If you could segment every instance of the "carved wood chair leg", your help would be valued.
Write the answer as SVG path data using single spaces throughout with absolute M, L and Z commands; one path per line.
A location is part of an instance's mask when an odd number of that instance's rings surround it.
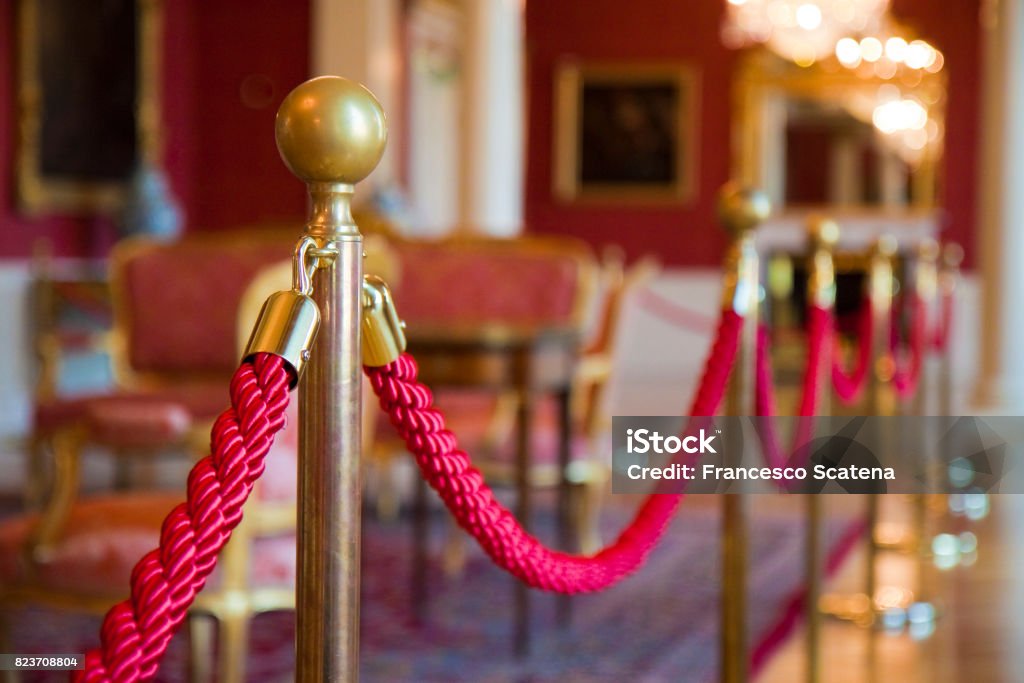
M 450 578 L 456 578 L 461 576 L 465 568 L 466 562 L 466 541 L 464 532 L 450 516 L 446 521 L 446 534 L 442 554 L 442 565 L 446 576 Z
M 245 677 L 245 667 L 248 657 L 249 628 L 251 617 L 250 613 L 246 611 L 222 615 L 219 620 L 218 639 L 218 683 L 244 683 Z
M 113 461 L 114 469 L 114 488 L 118 491 L 125 491 L 131 489 L 132 479 L 132 464 L 127 457 L 119 453 L 114 455 Z
M 215 635 L 216 620 L 214 616 L 191 613 L 187 618 L 188 640 L 188 683 L 210 683 L 213 679 L 213 643 Z
M 42 507 L 45 501 L 49 487 L 49 468 L 46 463 L 50 445 L 47 438 L 32 436 L 29 441 L 27 471 L 27 479 L 24 491 L 24 503 L 29 510 L 36 510 Z
M 400 501 L 395 480 L 395 474 L 392 455 L 376 457 L 373 463 L 375 477 L 376 491 L 375 511 L 378 519 L 385 521 L 394 521 L 398 519 L 400 508 Z

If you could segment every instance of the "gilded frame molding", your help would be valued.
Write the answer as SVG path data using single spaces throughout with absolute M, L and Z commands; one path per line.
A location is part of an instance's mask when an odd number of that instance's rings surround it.
M 892 81 L 880 78 L 865 79 L 846 69 L 826 69 L 817 64 L 811 67 L 799 67 L 777 57 L 763 47 L 745 51 L 738 62 L 732 88 L 732 177 L 745 184 L 762 188 L 773 188 L 772 176 L 777 172 L 770 167 L 771 160 L 763 124 L 771 98 L 783 95 L 808 98 L 824 102 L 836 101 L 850 91 L 876 88 Z M 944 144 L 934 149 L 922 159 L 910 178 L 915 200 L 906 210 L 929 210 L 935 208 L 941 183 L 941 160 Z M 947 100 L 947 81 L 945 72 L 923 74 L 915 90 L 932 103 L 930 113 L 944 132 Z M 870 205 L 858 204 L 842 208 L 844 213 L 858 212 L 866 215 L 891 214 L 894 210 Z M 787 205 L 784 210 L 819 210 L 823 205 Z M 773 191 L 768 191 L 774 202 L 779 200 Z
M 44 176 L 40 167 L 43 89 L 39 61 L 40 16 L 37 0 L 20 0 L 18 6 L 18 142 L 16 157 L 16 186 L 19 208 L 28 215 L 39 215 L 54 212 L 78 214 L 109 214 L 118 210 L 123 204 L 127 181 L 77 180 Z M 163 25 L 163 0 L 136 0 L 136 100 L 135 105 L 137 152 L 137 160 L 158 163 L 160 159 L 162 137 L 160 108 L 161 65 Z
M 689 64 L 677 62 L 617 63 L 584 63 L 565 61 L 556 65 L 554 81 L 554 125 L 552 147 L 552 194 L 558 202 L 599 204 L 620 203 L 657 204 L 687 204 L 696 197 L 699 148 L 697 130 L 701 106 L 700 81 L 697 69 Z M 666 183 L 616 182 L 582 182 L 581 177 L 580 122 L 583 106 L 583 88 L 587 83 L 632 85 L 665 84 L 674 86 L 679 94 L 674 124 L 675 146 L 673 153 L 675 179 Z

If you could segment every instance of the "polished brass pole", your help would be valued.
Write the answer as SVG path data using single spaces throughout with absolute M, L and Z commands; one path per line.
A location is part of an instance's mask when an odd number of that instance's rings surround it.
M 278 150 L 289 169 L 308 185 L 310 205 L 306 234 L 315 240 L 312 295 L 321 313 L 321 327 L 304 376 L 299 399 L 299 454 L 296 679 L 299 683 L 349 682 L 358 680 L 359 664 L 361 378 L 362 239 L 349 210 L 355 185 L 373 170 L 382 155 L 386 137 L 386 123 L 382 108 L 370 92 L 357 83 L 337 77 L 319 77 L 299 86 L 284 99 L 275 121 Z
M 923 240 L 917 247 L 914 266 L 914 295 L 920 299 L 926 312 L 926 328 L 924 332 L 927 337 L 923 341 L 920 373 L 913 403 L 913 414 L 917 416 L 930 415 L 929 400 L 932 394 L 932 375 L 929 362 L 932 340 L 927 336 L 935 326 L 931 315 L 934 310 L 937 296 L 937 263 L 940 253 L 939 244 L 934 240 L 929 238 Z
M 894 364 L 890 347 L 893 288 L 893 259 L 896 253 L 896 243 L 890 236 L 882 236 L 873 246 L 869 262 L 868 281 L 872 320 L 872 365 L 868 380 L 870 414 L 877 416 L 893 415 L 895 398 L 892 383 Z M 866 624 L 873 624 L 876 617 L 877 607 L 877 566 L 878 546 L 876 535 L 879 519 L 880 496 L 876 493 L 868 493 L 867 511 L 866 594 L 866 612 L 864 619 Z M 883 426 L 882 438 L 885 445 L 891 445 L 887 426 Z
M 920 479 L 923 490 L 915 493 L 912 498 L 913 512 L 913 549 L 917 570 L 916 602 L 925 602 L 933 599 L 929 567 L 931 559 L 931 549 L 928 513 L 928 500 L 934 485 L 936 460 L 933 446 L 934 440 L 929 426 L 934 423 L 921 419 L 917 428 L 920 447 Z M 921 302 L 923 310 L 929 312 L 934 311 L 937 291 L 937 263 L 941 249 L 936 241 L 930 238 L 924 240 L 918 245 L 914 268 L 914 294 Z M 932 339 L 926 337 L 934 327 L 933 320 L 926 313 L 924 331 L 925 338 L 921 344 L 921 355 L 918 381 L 913 401 L 913 415 L 925 416 L 930 414 L 930 399 L 933 393 L 931 354 Z M 912 325 L 921 325 L 920 321 L 913 320 Z
M 806 533 L 805 566 L 806 583 L 805 614 L 807 622 L 806 641 L 807 669 L 806 677 L 807 683 L 817 683 L 820 679 L 821 624 L 822 616 L 818 605 L 822 590 L 823 577 L 822 554 L 822 494 L 805 494 L 806 512 Z M 830 310 L 834 308 L 836 289 L 833 258 L 833 251 L 839 236 L 839 225 L 832 220 L 814 215 L 808 220 L 807 229 L 810 248 L 807 263 L 808 282 L 807 291 L 807 305 Z M 830 393 L 827 389 L 831 384 L 831 340 L 819 359 L 823 386 L 819 387 L 818 415 L 830 414 Z
M 754 376 L 756 354 L 759 293 L 758 257 L 754 242 L 755 228 L 770 214 L 770 202 L 763 193 L 728 182 L 721 190 L 718 200 L 719 216 L 732 241 L 726 255 L 724 268 L 723 309 L 734 311 L 744 317 L 743 328 L 735 363 L 729 381 L 726 409 L 728 415 L 756 416 Z M 749 657 L 746 629 L 747 499 L 742 493 L 723 495 L 722 572 L 720 675 L 722 683 L 743 683 L 748 680 Z
M 946 297 L 955 296 L 955 292 L 959 278 L 959 269 L 964 257 L 964 249 L 957 243 L 947 243 L 943 249 L 941 264 L 938 277 L 938 283 L 942 305 L 945 306 Z M 947 338 L 940 358 L 939 388 L 940 398 L 939 415 L 954 416 L 955 406 L 953 400 L 952 371 L 952 352 L 954 347 L 951 338 Z M 946 332 L 951 337 L 953 333 Z

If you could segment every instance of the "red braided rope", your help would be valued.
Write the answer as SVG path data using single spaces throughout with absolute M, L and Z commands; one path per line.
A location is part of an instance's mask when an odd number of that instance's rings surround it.
M 189 474 L 186 501 L 173 509 L 164 520 L 159 547 L 142 557 L 131 574 L 131 598 L 116 605 L 105 616 L 101 632 L 101 647 L 87 652 L 84 669 L 73 673 L 72 681 L 129 683 L 153 677 L 169 641 L 185 617 L 189 606 L 214 568 L 218 554 L 241 519 L 243 505 L 264 468 L 264 459 L 277 432 L 284 428 L 290 377 L 283 360 L 271 354 L 257 354 L 252 361 L 241 364 L 230 384 L 231 407 L 220 415 L 211 430 L 211 454 L 198 462 Z
M 446 428 L 444 415 L 434 406 L 431 391 L 417 379 L 417 365 L 411 355 L 405 354 L 385 367 L 365 368 L 382 407 L 414 456 L 423 476 L 439 495 L 462 528 L 472 535 L 495 563 L 531 587 L 562 593 L 583 593 L 604 589 L 636 570 L 644 561 L 663 533 L 682 496 L 655 494 L 649 495 L 630 524 L 611 545 L 592 556 L 577 556 L 551 550 L 523 529 L 508 510 L 499 503 L 465 452 L 459 449 L 456 436 Z M 715 343 L 689 414 L 697 416 L 713 415 L 720 404 L 735 356 L 743 319 L 730 310 L 722 315 Z
M 908 348 L 909 358 L 907 366 L 902 366 L 896 362 L 893 377 L 893 384 L 897 394 L 901 398 L 906 399 L 913 395 L 916 391 L 923 363 L 923 358 L 926 351 L 925 347 L 926 329 L 926 307 L 923 300 L 919 295 L 912 298 L 910 331 Z M 897 337 L 894 351 L 899 347 L 898 330 L 898 325 L 894 325 Z
M 795 455 L 798 448 L 809 440 L 813 430 L 813 416 L 816 415 L 823 382 L 823 353 L 831 348 L 832 316 L 831 310 L 817 306 L 808 308 L 807 347 L 807 364 L 804 371 L 798 415 L 808 419 L 801 419 L 793 436 L 793 447 L 790 452 Z M 776 409 L 769 346 L 769 335 L 766 326 L 761 326 L 758 331 L 758 342 L 756 364 L 756 408 L 758 416 L 776 416 Z M 787 456 L 780 446 L 771 420 L 758 420 L 758 433 L 763 449 L 765 459 L 770 467 L 787 467 L 792 456 Z
M 833 336 L 832 382 L 838 397 L 845 403 L 850 404 L 856 402 L 860 397 L 867 383 L 868 370 L 871 364 L 872 342 L 874 331 L 874 317 L 871 309 L 870 302 L 865 302 L 861 309 L 858 324 L 858 333 L 859 339 L 856 363 L 853 369 L 849 372 L 844 369 L 842 362 L 838 335 Z

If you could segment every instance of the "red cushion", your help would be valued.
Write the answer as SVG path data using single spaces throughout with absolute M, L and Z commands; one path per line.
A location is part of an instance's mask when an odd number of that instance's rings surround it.
M 114 445 L 131 444 L 135 438 L 127 432 L 138 430 L 138 445 L 157 446 L 167 443 L 176 443 L 192 425 L 212 421 L 230 405 L 229 385 L 230 376 L 213 380 L 197 381 L 151 390 L 127 391 L 68 398 L 58 398 L 35 405 L 34 421 L 34 433 L 45 435 L 59 429 L 85 423 L 95 429 L 94 440 Z M 167 435 L 163 442 L 159 438 L 161 434 Z
M 73 509 L 62 539 L 44 561 L 31 568 L 35 581 L 53 589 L 91 595 L 119 595 L 127 593 L 131 569 L 140 557 L 157 545 L 162 520 L 172 508 L 183 500 L 180 494 L 137 493 L 95 498 L 79 502 Z M 29 571 L 20 560 L 27 538 L 37 520 L 36 514 L 6 520 L 0 526 L 0 580 L 10 583 L 26 580 Z
M 83 418 L 90 401 L 94 400 L 96 396 L 88 395 L 74 398 L 58 398 L 38 403 L 34 407 L 33 420 L 33 430 L 35 434 L 42 435 L 51 433 L 57 429 L 71 425 Z
M 37 519 L 36 514 L 13 518 L 0 523 L 0 582 L 12 584 L 32 578 L 33 582 L 54 590 L 84 595 L 121 596 L 127 595 L 132 568 L 143 555 L 157 546 L 163 518 L 184 499 L 180 494 L 154 493 L 135 493 L 86 499 L 75 504 L 63 537 L 43 561 L 28 570 L 20 559 L 26 540 Z M 250 581 L 254 586 L 292 584 L 295 576 L 295 537 L 289 533 L 277 537 L 257 539 L 254 544 Z M 217 571 L 206 584 L 211 587 L 217 585 Z
M 181 404 L 168 402 L 114 397 L 90 402 L 86 405 L 84 422 L 88 426 L 90 439 L 103 444 L 123 448 L 154 448 L 182 442 L 188 434 L 192 421 L 189 413 Z

